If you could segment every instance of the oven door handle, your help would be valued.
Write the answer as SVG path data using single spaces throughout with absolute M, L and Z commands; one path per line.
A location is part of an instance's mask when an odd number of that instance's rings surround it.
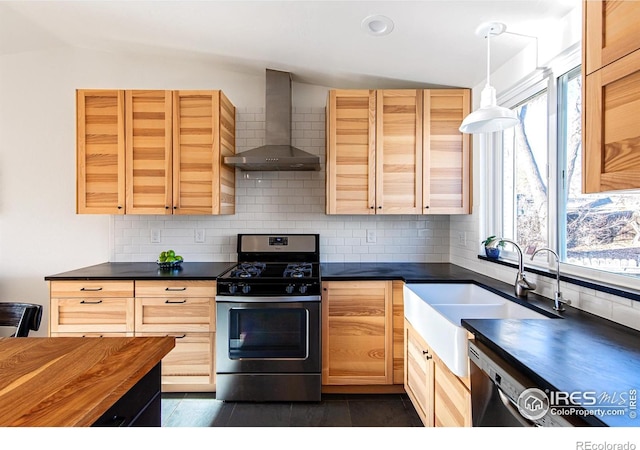
M 536 425 L 531 421 L 522 416 L 517 409 L 513 402 L 501 389 L 501 388 L 496 385 L 495 386 L 502 402 L 506 408 L 512 415 L 517 421 L 525 427 L 535 427 Z
M 299 296 L 234 296 L 216 295 L 216 302 L 239 303 L 275 303 L 288 302 L 292 303 L 299 302 L 317 302 L 321 300 L 321 295 Z

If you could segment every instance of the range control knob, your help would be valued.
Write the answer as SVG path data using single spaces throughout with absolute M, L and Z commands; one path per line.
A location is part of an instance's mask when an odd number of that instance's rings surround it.
M 228 292 L 231 294 L 235 294 L 237 290 L 237 285 L 233 284 L 229 284 L 228 288 Z
M 292 294 L 294 290 L 294 286 L 291 284 L 290 284 L 286 286 L 285 290 L 287 294 Z
M 242 288 L 242 293 L 247 294 L 251 291 L 251 287 L 248 285 L 243 285 Z
M 299 287 L 299 291 L 301 294 L 305 294 L 307 291 L 307 285 L 304 285 L 304 284 Z

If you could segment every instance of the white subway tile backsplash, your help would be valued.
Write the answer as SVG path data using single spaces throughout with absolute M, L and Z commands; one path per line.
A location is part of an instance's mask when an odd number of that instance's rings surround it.
M 449 248 L 441 243 L 449 241 L 449 216 L 390 215 L 386 216 L 333 216 L 325 214 L 325 108 L 294 108 L 292 116 L 292 145 L 321 157 L 321 172 L 236 172 L 236 214 L 224 216 L 140 216 L 135 215 L 113 216 L 112 239 L 114 243 L 114 261 L 155 261 L 159 252 L 171 248 L 178 252 L 188 261 L 236 261 L 237 233 L 319 233 L 321 237 L 321 257 L 323 261 L 350 262 L 391 262 L 395 261 L 434 262 L 449 261 Z M 260 107 L 238 108 L 236 115 L 236 151 L 241 152 L 264 144 L 264 109 Z M 160 229 L 162 243 L 150 244 L 150 229 Z M 205 229 L 206 243 L 194 243 L 195 229 Z M 376 243 L 366 243 L 366 230 L 376 230 Z

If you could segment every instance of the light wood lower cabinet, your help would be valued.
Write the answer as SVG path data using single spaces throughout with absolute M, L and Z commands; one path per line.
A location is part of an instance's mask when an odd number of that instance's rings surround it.
M 471 426 L 471 398 L 469 377 L 461 378 L 452 373 L 428 344 L 413 327 L 409 321 L 405 320 L 405 389 L 422 421 L 425 426 L 450 427 L 466 427 Z
M 95 333 L 99 334 L 112 333 L 134 333 L 134 281 L 51 281 L 50 286 L 50 333 L 81 333 Z
M 195 333 L 189 332 L 180 334 L 168 332 L 164 333 L 158 332 L 154 333 L 136 333 L 135 336 L 175 336 L 175 348 L 162 359 L 162 392 L 188 392 L 215 391 L 215 374 L 214 363 L 215 333 Z
M 123 336 L 175 336 L 176 346 L 162 361 L 162 391 L 215 391 L 214 351 L 215 347 L 215 298 L 216 282 L 203 280 L 130 281 L 51 281 L 50 286 L 50 336 L 108 337 Z
M 405 320 L 405 362 L 404 383 L 406 392 L 415 408 L 424 425 L 430 427 L 434 425 L 434 365 L 433 356 L 430 348 L 418 333 L 413 328 L 409 322 Z
M 468 382 L 468 378 L 465 380 L 461 379 L 451 372 L 445 364 L 438 359 L 436 354 L 435 358 L 435 364 L 434 385 L 435 383 L 434 397 L 435 427 L 471 427 L 471 396 L 469 386 L 464 382 Z
M 215 331 L 215 281 L 186 280 L 168 281 L 136 281 L 135 316 L 135 327 L 136 335 L 145 336 L 170 335 L 176 337 L 176 346 L 163 360 L 162 371 L 162 391 L 215 391 L 214 353 Z
M 323 316 L 322 325 L 323 356 L 322 373 L 323 385 L 393 385 L 393 342 L 392 281 L 329 281 L 323 283 L 322 311 Z

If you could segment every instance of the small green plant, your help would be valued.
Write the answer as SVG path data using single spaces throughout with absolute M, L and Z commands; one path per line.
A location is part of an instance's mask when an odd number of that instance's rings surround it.
M 487 246 L 488 245 L 497 239 L 498 238 L 494 235 L 487 237 L 485 240 L 481 242 L 484 246 Z M 497 245 L 498 245 L 498 247 L 504 248 L 506 244 L 503 240 L 500 240 Z

